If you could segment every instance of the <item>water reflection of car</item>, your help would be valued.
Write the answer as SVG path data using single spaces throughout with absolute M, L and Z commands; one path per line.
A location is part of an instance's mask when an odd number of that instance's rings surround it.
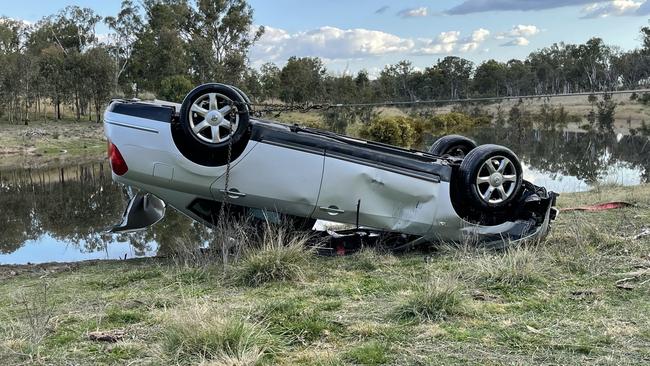
M 109 154 L 114 180 L 138 191 L 133 193 L 122 222 L 113 231 L 139 230 L 163 218 L 165 203 L 196 220 L 212 226 L 218 219 L 222 203 L 229 202 L 229 212 L 259 214 L 279 213 L 309 228 L 317 219 L 350 224 L 382 232 L 405 234 L 418 240 L 456 241 L 471 238 L 481 241 L 517 240 L 545 234 L 554 215 L 555 194 L 523 180 L 521 166 L 516 155 L 507 148 L 496 145 L 476 146 L 473 141 L 461 136 L 447 136 L 435 142 L 428 153 L 357 139 L 320 130 L 284 124 L 252 117 L 250 99 L 237 88 L 221 84 L 205 84 L 189 92 L 182 104 L 156 101 L 150 102 L 114 100 L 104 115 L 105 132 L 109 142 Z

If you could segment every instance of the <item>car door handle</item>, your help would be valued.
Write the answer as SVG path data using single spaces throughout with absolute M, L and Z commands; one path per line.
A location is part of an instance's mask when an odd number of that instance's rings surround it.
M 227 195 L 229 197 L 234 199 L 247 196 L 246 195 L 246 194 L 242 192 L 240 192 L 236 189 L 233 188 L 228 190 L 222 189 L 220 189 L 219 192 L 220 192 Z
M 340 209 L 336 206 L 331 206 L 327 207 L 319 207 L 319 209 L 326 212 L 330 215 L 337 215 L 345 212 L 345 211 Z

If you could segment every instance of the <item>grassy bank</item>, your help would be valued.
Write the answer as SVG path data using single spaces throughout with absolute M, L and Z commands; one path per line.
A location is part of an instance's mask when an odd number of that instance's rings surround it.
M 368 249 L 354 256 L 330 258 L 316 257 L 300 248 L 300 237 L 287 249 L 277 244 L 290 241 L 291 236 L 276 235 L 265 241 L 265 248 L 243 252 L 242 259 L 225 269 L 219 265 L 177 265 L 168 260 L 152 259 L 117 262 L 100 262 L 52 267 L 0 267 L 0 364 L 143 364 L 194 363 L 240 365 L 248 364 L 365 365 L 392 364 L 642 364 L 650 361 L 650 236 L 637 236 L 650 226 L 650 185 L 632 188 L 607 187 L 593 192 L 561 196 L 559 205 L 567 207 L 610 200 L 627 200 L 636 206 L 607 212 L 566 212 L 560 216 L 551 235 L 541 244 L 496 253 L 467 248 L 445 248 L 428 255 L 417 253 L 397 256 Z M 91 340 L 99 335 L 117 342 Z
M 106 153 L 106 144 L 103 132 L 103 124 L 91 122 L 57 121 L 39 122 L 30 122 L 29 126 L 0 123 L 0 168 L 28 167 L 35 168 L 54 165 L 58 166 L 73 163 L 81 163 L 101 159 Z

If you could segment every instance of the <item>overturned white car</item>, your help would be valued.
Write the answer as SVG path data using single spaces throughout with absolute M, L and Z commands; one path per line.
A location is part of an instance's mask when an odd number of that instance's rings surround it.
M 224 201 L 230 205 L 228 212 L 248 213 L 254 215 L 278 213 L 309 227 L 318 219 L 350 224 L 380 232 L 399 233 L 420 241 L 459 241 L 469 238 L 481 242 L 503 242 L 534 238 L 544 235 L 555 216 L 554 204 L 556 195 L 523 180 L 521 165 L 516 155 L 505 147 L 494 145 L 476 146 L 472 140 L 459 136 L 446 136 L 436 142 L 428 153 L 348 137 L 324 131 L 253 118 L 249 98 L 236 87 L 216 83 L 202 85 L 192 90 L 181 104 L 114 100 L 104 115 L 105 132 L 109 142 L 109 158 L 115 181 L 139 190 L 132 197 L 121 223 L 113 231 L 138 230 L 154 224 L 164 216 L 165 202 L 195 220 L 211 225 L 217 221 Z

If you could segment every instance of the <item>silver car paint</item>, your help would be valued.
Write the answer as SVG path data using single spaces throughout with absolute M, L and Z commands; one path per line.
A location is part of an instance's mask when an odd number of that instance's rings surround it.
M 350 224 L 357 224 L 357 205 L 359 201 L 359 224 L 366 227 L 421 236 L 428 240 L 457 241 L 504 228 L 477 225 L 467 222 L 458 216 L 451 203 L 449 183 L 425 180 L 343 160 L 258 142 L 250 141 L 243 154 L 231 163 L 229 187 L 244 195 L 227 197 L 232 203 L 308 217 Z M 120 150 L 129 168 L 124 176 L 113 175 L 113 180 L 126 185 L 136 187 L 152 194 L 191 218 L 202 221 L 186 207 L 196 198 L 223 200 L 226 166 L 208 167 L 195 164 L 184 157 L 174 144 L 169 124 L 141 118 L 106 112 L 104 116 L 106 135 Z
M 255 208 L 260 208 L 303 217 L 310 217 L 315 209 L 319 194 L 323 169 L 323 156 L 268 144 L 260 142 L 230 170 L 228 186 L 229 191 L 236 190 L 241 195 L 229 195 L 228 199 L 234 204 Z M 224 201 L 224 191 L 226 178 L 224 173 L 211 186 L 212 195 L 219 201 Z

